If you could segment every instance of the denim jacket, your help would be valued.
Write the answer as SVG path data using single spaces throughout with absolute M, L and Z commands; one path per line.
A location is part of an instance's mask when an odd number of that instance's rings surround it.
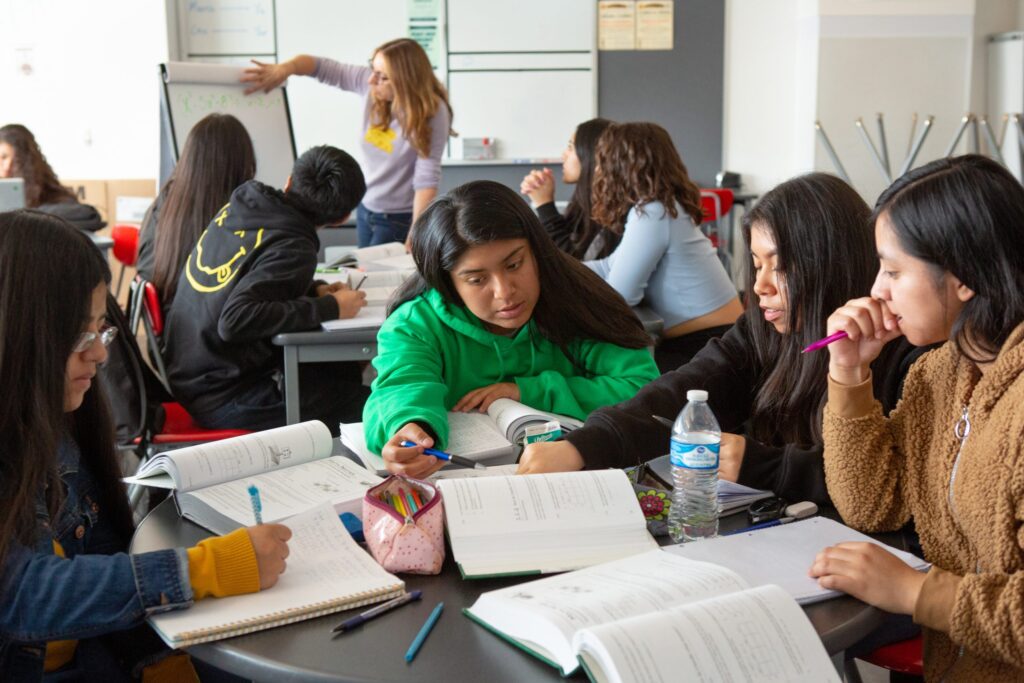
M 185 550 L 176 549 L 129 555 L 96 500 L 96 486 L 92 474 L 81 466 L 78 446 L 67 438 L 58 451 L 58 471 L 67 496 L 55 520 L 48 515 L 42 491 L 36 502 L 37 534 L 34 548 L 12 542 L 0 574 L 0 680 L 37 681 L 42 679 L 46 642 L 56 640 L 85 639 L 131 628 L 142 623 L 147 615 L 190 606 L 193 599 Z M 53 539 L 61 544 L 66 558 L 54 554 Z

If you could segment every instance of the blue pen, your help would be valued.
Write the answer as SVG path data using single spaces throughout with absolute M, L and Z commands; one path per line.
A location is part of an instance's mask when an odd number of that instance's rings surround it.
M 798 519 L 794 517 L 784 517 L 781 518 L 761 523 L 742 529 L 730 532 L 722 535 L 732 535 L 759 530 L 776 526 L 789 523 Z
M 332 633 L 344 633 L 360 626 L 364 623 L 393 609 L 408 603 L 420 600 L 422 593 L 419 589 L 410 592 L 376 606 L 345 621 L 332 629 Z
M 430 615 L 414 639 L 405 655 L 405 659 L 407 663 L 412 662 L 427 637 L 439 618 L 443 609 L 444 603 L 439 602 Z
M 477 469 L 488 469 L 483 464 L 457 455 L 452 455 L 436 449 L 430 448 L 424 448 L 424 453 L 442 460 L 448 461 L 465 467 Z M 403 440 L 400 445 L 406 448 L 415 447 L 419 445 L 407 440 Z
M 254 485 L 249 485 L 248 490 L 249 494 L 256 526 L 263 523 L 262 518 L 262 506 L 258 488 Z

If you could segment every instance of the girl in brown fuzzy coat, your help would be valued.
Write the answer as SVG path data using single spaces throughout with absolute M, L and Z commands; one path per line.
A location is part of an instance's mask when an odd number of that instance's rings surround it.
M 850 301 L 828 319 L 828 332 L 845 331 L 849 338 L 830 345 L 829 395 L 824 418 L 826 486 L 843 519 L 866 532 L 896 529 L 914 516 L 926 558 L 934 564 L 927 574 L 914 571 L 876 545 L 844 543 L 822 550 L 810 570 L 823 586 L 842 590 L 886 611 L 909 614 L 925 628 L 925 677 L 930 680 L 1003 681 L 1024 680 L 1024 188 L 1002 167 L 982 156 L 967 156 L 933 162 L 900 178 L 880 197 L 874 215 L 880 270 L 870 297 Z M 944 346 L 927 354 L 909 371 L 898 407 L 886 419 L 872 397 L 869 365 L 885 344 L 902 335 L 917 346 L 948 340 Z

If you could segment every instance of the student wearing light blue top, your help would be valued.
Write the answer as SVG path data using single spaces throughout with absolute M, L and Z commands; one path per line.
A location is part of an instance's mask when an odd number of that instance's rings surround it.
M 369 66 L 340 63 L 330 59 L 299 55 L 278 65 L 254 61 L 255 66 L 247 69 L 241 81 L 253 84 L 246 92 L 267 92 L 280 85 L 291 75 L 313 76 L 321 82 L 361 95 L 364 99 L 362 153 L 367 192 L 357 211 L 358 247 L 406 240 L 411 224 L 436 196 L 441 176 L 441 157 L 450 132 L 452 112 L 444 87 L 434 75 L 429 59 L 420 45 L 411 39 L 403 38 L 386 42 L 375 50 Z
M 667 131 L 652 123 L 612 124 L 602 135 L 597 149 L 593 197 L 593 220 L 623 234 L 620 244 L 611 256 L 585 263 L 611 285 L 632 306 L 643 302 L 664 320 L 663 339 L 654 352 L 659 369 L 664 373 L 686 364 L 710 339 L 722 336 L 743 312 L 735 289 L 709 240 L 697 228 L 702 216 L 699 188 L 691 181 Z

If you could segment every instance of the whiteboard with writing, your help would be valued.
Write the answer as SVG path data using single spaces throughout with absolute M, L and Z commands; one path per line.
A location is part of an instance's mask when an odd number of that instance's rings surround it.
M 274 0 L 180 0 L 181 15 L 185 52 L 189 57 L 233 54 L 248 55 L 271 55 L 276 53 Z
M 170 63 L 162 66 L 164 89 L 175 145 L 175 157 L 179 157 L 189 131 L 198 121 L 210 113 L 231 114 L 240 120 L 247 130 L 253 142 L 257 164 L 256 179 L 275 187 L 282 187 L 291 170 L 295 157 L 295 151 L 285 90 L 279 88 L 267 94 L 244 95 L 244 87 L 239 81 L 242 71 L 240 66 L 216 65 L 192 63 Z

